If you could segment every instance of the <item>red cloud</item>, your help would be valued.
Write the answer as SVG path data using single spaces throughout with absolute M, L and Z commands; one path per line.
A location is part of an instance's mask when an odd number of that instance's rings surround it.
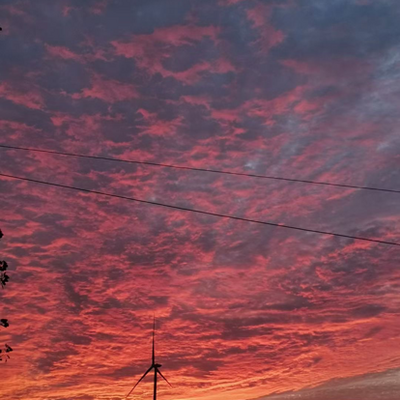
M 396 248 L 245 223 L 63 189 L 1 178 L 1 228 L 6 235 L 1 242 L 1 257 L 9 261 L 11 282 L 1 293 L 11 324 L 3 333 L 16 352 L 2 374 L 2 397 L 9 399 L 114 399 L 124 397 L 146 368 L 151 352 L 152 315 L 157 314 L 156 353 L 174 387 L 160 383 L 160 398 L 171 399 L 241 400 L 313 386 L 332 379 L 399 367 L 400 349 L 396 344 L 400 333 L 399 306 L 399 257 Z M 210 85 L 168 89 L 156 79 L 147 82 L 148 75 L 157 74 L 189 84 L 210 73 L 237 72 L 220 47 L 220 27 L 180 26 L 157 29 L 151 34 L 121 37 L 106 13 L 93 15 L 83 12 L 81 16 L 110 27 L 106 35 L 82 39 L 77 51 L 67 40 L 64 46 L 48 46 L 44 59 L 35 60 L 39 68 L 24 75 L 33 83 L 28 87 L 7 80 L 0 85 L 3 96 L 34 109 L 45 105 L 40 94 L 47 91 L 34 85 L 36 77 L 64 59 L 87 64 L 99 56 L 120 52 L 135 61 L 137 78 L 142 78 L 140 98 L 134 85 L 122 83 L 124 79 L 105 73 L 114 60 L 99 72 L 97 63 L 90 64 L 91 82 L 82 91 L 71 96 L 55 93 L 51 110 L 39 113 L 15 107 L 7 117 L 16 121 L 0 121 L 1 142 L 81 153 L 253 173 L 360 184 L 375 182 L 395 185 L 398 162 L 396 129 L 386 129 L 386 120 L 397 120 L 385 107 L 386 91 L 376 92 L 367 85 L 347 85 L 345 73 L 351 70 L 352 78 L 378 76 L 385 89 L 392 85 L 394 110 L 396 85 L 371 64 L 377 61 L 303 60 L 286 61 L 282 68 L 297 73 L 302 85 L 272 98 L 239 87 L 240 73 L 220 91 Z M 311 228 L 399 241 L 398 201 L 392 195 L 207 173 L 24 152 L 0 150 L 1 172 L 186 207 Z M 245 2 L 224 11 L 241 14 L 259 37 L 247 50 L 269 49 L 281 40 L 271 29 L 270 11 L 256 2 Z M 176 47 L 194 45 L 205 38 L 211 54 L 223 54 L 211 60 L 200 58 L 183 72 L 166 70 L 164 61 L 175 54 Z M 345 107 L 366 94 L 379 106 L 378 117 L 370 121 L 368 113 L 377 111 L 358 103 L 347 114 Z M 137 397 L 148 398 L 152 383 L 147 379 L 135 389 Z M 242 50 L 224 34 L 226 48 L 234 54 Z M 264 64 L 246 65 L 241 66 L 262 75 Z M 40 20 L 42 35 L 54 33 L 52 26 Z M 317 390 L 318 400 L 328 400 L 332 390 Z M 139 104 L 130 117 L 114 113 Z M 87 98 L 101 99 L 107 103 L 82 101 Z M 193 130 L 185 129 L 195 121 L 200 124 Z M 11 72 L 18 73 L 22 67 L 13 64 Z M 74 24 L 74 18 L 64 18 L 63 22 Z M 115 43 L 109 47 L 108 32 Z

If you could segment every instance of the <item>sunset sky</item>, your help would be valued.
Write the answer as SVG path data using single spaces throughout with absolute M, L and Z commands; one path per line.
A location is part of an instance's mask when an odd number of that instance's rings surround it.
M 400 247 L 218 218 L 0 177 L 0 259 L 8 261 L 10 281 L 1 293 L 0 318 L 9 318 L 10 327 L 0 329 L 0 346 L 7 342 L 14 350 L 7 364 L 1 364 L 0 398 L 10 400 L 122 400 L 150 365 L 152 318 L 157 316 L 156 357 L 172 387 L 160 381 L 159 400 L 398 400 L 400 388 Z M 308 180 L 400 190 L 400 1 L 389 0 L 0 0 L 0 144 Z M 96 190 L 150 201 L 348 235 L 400 243 L 400 194 L 296 183 L 45 154 L 0 148 L 0 173 Z M 152 399 L 152 377 L 145 378 L 129 398 L 140 400 Z

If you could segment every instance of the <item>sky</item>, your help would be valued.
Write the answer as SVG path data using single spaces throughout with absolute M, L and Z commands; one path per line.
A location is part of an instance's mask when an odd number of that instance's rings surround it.
M 7 343 L 14 349 L 7 364 L 1 364 L 0 398 L 11 400 L 122 400 L 150 365 L 153 315 L 157 316 L 156 357 L 172 387 L 160 381 L 158 394 L 160 400 L 397 400 L 400 389 L 400 252 L 398 247 L 207 216 L 1 177 L 0 258 L 8 261 L 10 281 L 1 293 L 0 318 L 9 318 L 10 326 L 0 331 L 0 344 Z M 248 173 L 400 190 L 400 175 L 400 3 L 396 0 L 108 0 L 98 1 L 0 0 L 0 144 Z M 0 173 L 96 190 L 156 202 L 354 236 L 400 242 L 400 194 L 279 181 L 0 149 Z M 143 400 L 152 398 L 152 382 L 149 376 L 133 392 L 131 399 Z

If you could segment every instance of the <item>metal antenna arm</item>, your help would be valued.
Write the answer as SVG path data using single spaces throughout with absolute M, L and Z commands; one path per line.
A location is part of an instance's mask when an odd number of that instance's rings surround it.
M 127 399 L 129 396 L 136 387 L 144 378 L 152 369 L 153 368 L 153 364 L 144 374 L 134 386 L 131 390 L 126 397 Z
M 152 347 L 152 363 L 154 366 L 155 362 L 155 321 L 156 323 L 155 319 L 155 315 L 154 317 L 153 326 L 153 330 Z
M 170 387 L 172 387 L 172 386 L 168 381 L 163 375 L 158 368 L 156 368 L 156 372 L 167 382 Z

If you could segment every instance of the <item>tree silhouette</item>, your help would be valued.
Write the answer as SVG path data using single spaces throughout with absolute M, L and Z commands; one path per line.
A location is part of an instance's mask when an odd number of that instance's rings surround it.
M 0 261 L 0 282 L 3 290 L 9 280 L 9 277 L 5 271 L 7 270 L 8 266 L 7 262 L 3 260 L 4 261 Z M 14 350 L 7 344 L 5 344 L 3 348 L 0 349 L 0 362 L 5 361 L 6 363 L 9 358 L 10 358 L 8 354 L 10 352 Z M 7 319 L 2 318 L 1 320 L 0 318 L 0 326 L 6 328 L 10 325 Z M 0 228 L 0 239 L 4 236 L 3 233 Z

